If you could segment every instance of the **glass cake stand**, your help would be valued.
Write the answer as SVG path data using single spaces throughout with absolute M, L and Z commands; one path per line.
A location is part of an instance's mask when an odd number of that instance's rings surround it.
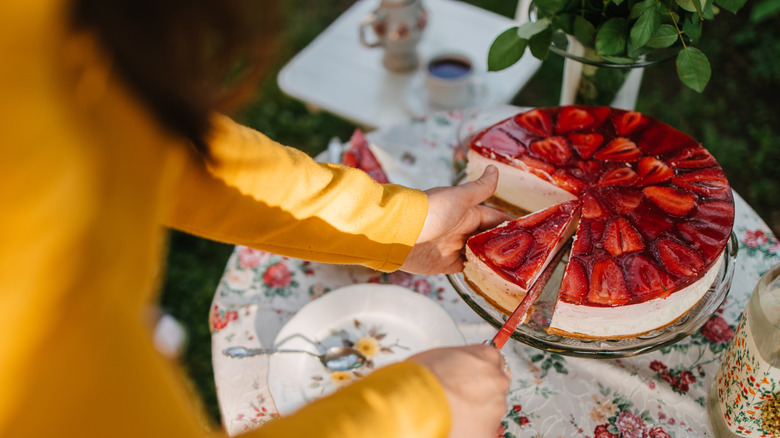
M 609 340 L 587 340 L 551 334 L 547 332 L 558 290 L 568 257 L 562 258 L 533 308 L 528 322 L 519 326 L 512 335 L 513 339 L 536 348 L 568 356 L 610 359 L 633 356 L 646 353 L 678 342 L 697 331 L 713 314 L 720 306 L 726 297 L 731 286 L 738 248 L 736 236 L 732 233 L 722 256 L 723 262 L 715 280 L 698 304 L 672 325 L 632 338 Z M 492 306 L 466 282 L 462 273 L 447 276 L 451 283 L 463 300 L 482 318 L 497 329 L 509 317 Z

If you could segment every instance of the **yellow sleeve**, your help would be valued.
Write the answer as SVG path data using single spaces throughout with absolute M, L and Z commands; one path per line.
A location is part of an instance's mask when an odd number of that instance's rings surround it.
M 395 185 L 379 185 L 363 172 L 337 165 L 317 163 L 300 151 L 280 145 L 258 132 L 242 126 L 223 116 L 216 116 L 216 127 L 211 145 L 214 158 L 213 163 L 206 165 L 194 154 L 189 157 L 168 224 L 172 227 L 215 240 L 249 246 L 288 256 L 332 263 L 361 264 L 387 271 L 396 269 L 402 264 L 421 230 L 427 211 L 427 199 L 422 192 Z
M 339 390 L 332 396 L 315 401 L 289 417 L 269 422 L 261 428 L 258 437 L 307 437 L 332 438 L 370 436 L 375 437 L 386 436 L 410 438 L 422 438 L 447 437 L 450 427 L 450 419 L 446 396 L 437 381 L 429 371 L 421 365 L 409 362 L 402 362 L 377 370 L 362 380 Z

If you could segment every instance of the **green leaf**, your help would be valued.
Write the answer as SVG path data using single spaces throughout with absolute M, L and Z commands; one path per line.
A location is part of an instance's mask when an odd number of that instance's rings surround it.
M 547 15 L 554 15 L 563 10 L 568 0 L 535 0 L 534 4 L 539 10 L 543 12 Z
M 702 26 L 703 22 L 698 16 L 694 14 L 689 17 L 683 24 L 682 32 L 689 37 L 692 42 L 696 43 L 700 39 L 702 31 Z
M 577 15 L 573 15 L 568 13 L 562 13 L 553 17 L 552 18 L 552 27 L 555 29 L 559 29 L 564 32 L 571 35 L 574 34 L 574 27 L 573 23 Z
M 708 60 L 705 54 L 698 49 L 693 47 L 685 47 L 677 55 L 676 65 L 679 79 L 688 87 L 700 93 L 704 90 L 711 76 L 711 68 Z
M 525 23 L 518 28 L 517 34 L 520 38 L 528 40 L 533 36 L 549 28 L 551 21 L 549 18 L 543 18 L 537 21 Z
M 672 25 L 668 24 L 661 24 L 647 43 L 645 44 L 652 48 L 662 48 L 669 47 L 677 41 L 678 35 L 676 28 Z
M 730 12 L 736 14 L 739 9 L 746 3 L 746 0 L 716 0 L 717 5 Z
M 630 37 L 633 48 L 638 48 L 644 46 L 651 38 L 660 25 L 661 19 L 660 10 L 655 7 L 651 7 L 644 10 L 630 30 Z
M 549 28 L 531 37 L 528 46 L 533 56 L 540 60 L 545 60 L 548 56 L 553 30 Z
M 624 18 L 611 18 L 605 22 L 597 32 L 595 40 L 595 47 L 597 54 L 604 56 L 619 55 L 625 52 L 627 39 L 628 20 Z
M 701 2 L 698 0 L 675 0 L 678 6 L 687 11 L 692 12 L 697 12 L 701 10 Z M 696 2 L 694 5 L 694 1 Z
M 583 17 L 578 15 L 574 18 L 573 33 L 579 42 L 586 46 L 593 46 L 594 40 L 595 40 L 596 30 L 593 24 L 589 21 Z
M 513 27 L 505 31 L 496 38 L 489 49 L 488 56 L 488 71 L 498 71 L 503 70 L 515 64 L 522 56 L 526 48 L 528 41 L 519 37 L 517 33 L 519 27 Z
M 630 12 L 629 19 L 635 19 L 637 18 L 648 9 L 656 5 L 658 0 L 644 0 L 633 5 Z
M 771 0 L 765 0 L 753 4 L 752 7 L 749 20 L 753 23 L 758 23 L 774 16 L 775 14 L 780 13 L 780 2 Z

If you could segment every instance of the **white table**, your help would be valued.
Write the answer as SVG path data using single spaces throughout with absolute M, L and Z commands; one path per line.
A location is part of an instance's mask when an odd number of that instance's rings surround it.
M 379 6 L 379 0 L 359 0 L 287 64 L 280 72 L 277 79 L 282 91 L 314 108 L 327 111 L 369 129 L 396 125 L 416 116 L 435 110 L 420 100 L 424 94 L 420 72 L 396 73 L 386 70 L 382 64 L 383 48 L 370 49 L 360 45 L 357 28 L 361 19 Z M 471 57 L 485 91 L 481 99 L 474 102 L 474 106 L 487 106 L 509 102 L 542 64 L 528 53 L 516 65 L 500 72 L 487 72 L 487 53 L 492 42 L 503 30 L 518 25 L 516 21 L 465 3 L 453 0 L 424 0 L 424 6 L 428 12 L 429 20 L 419 47 L 421 61 L 442 52 L 457 51 Z

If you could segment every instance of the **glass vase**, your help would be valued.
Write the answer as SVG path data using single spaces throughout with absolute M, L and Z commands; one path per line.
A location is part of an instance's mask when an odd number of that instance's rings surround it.
M 769 270 L 758 282 L 743 313 L 734 337 L 724 355 L 721 364 L 710 389 L 707 406 L 710 419 L 716 437 L 780 436 L 780 263 Z
M 677 49 L 672 47 L 652 50 L 635 59 L 607 59 L 597 54 L 594 48 L 582 44 L 573 36 L 558 30 L 551 36 L 550 51 L 565 58 L 561 92 L 560 105 L 580 104 L 585 105 L 604 105 L 631 111 L 635 108 L 644 68 L 665 62 L 676 55 Z M 538 10 L 531 1 L 528 11 L 528 19 L 532 22 L 537 19 Z

